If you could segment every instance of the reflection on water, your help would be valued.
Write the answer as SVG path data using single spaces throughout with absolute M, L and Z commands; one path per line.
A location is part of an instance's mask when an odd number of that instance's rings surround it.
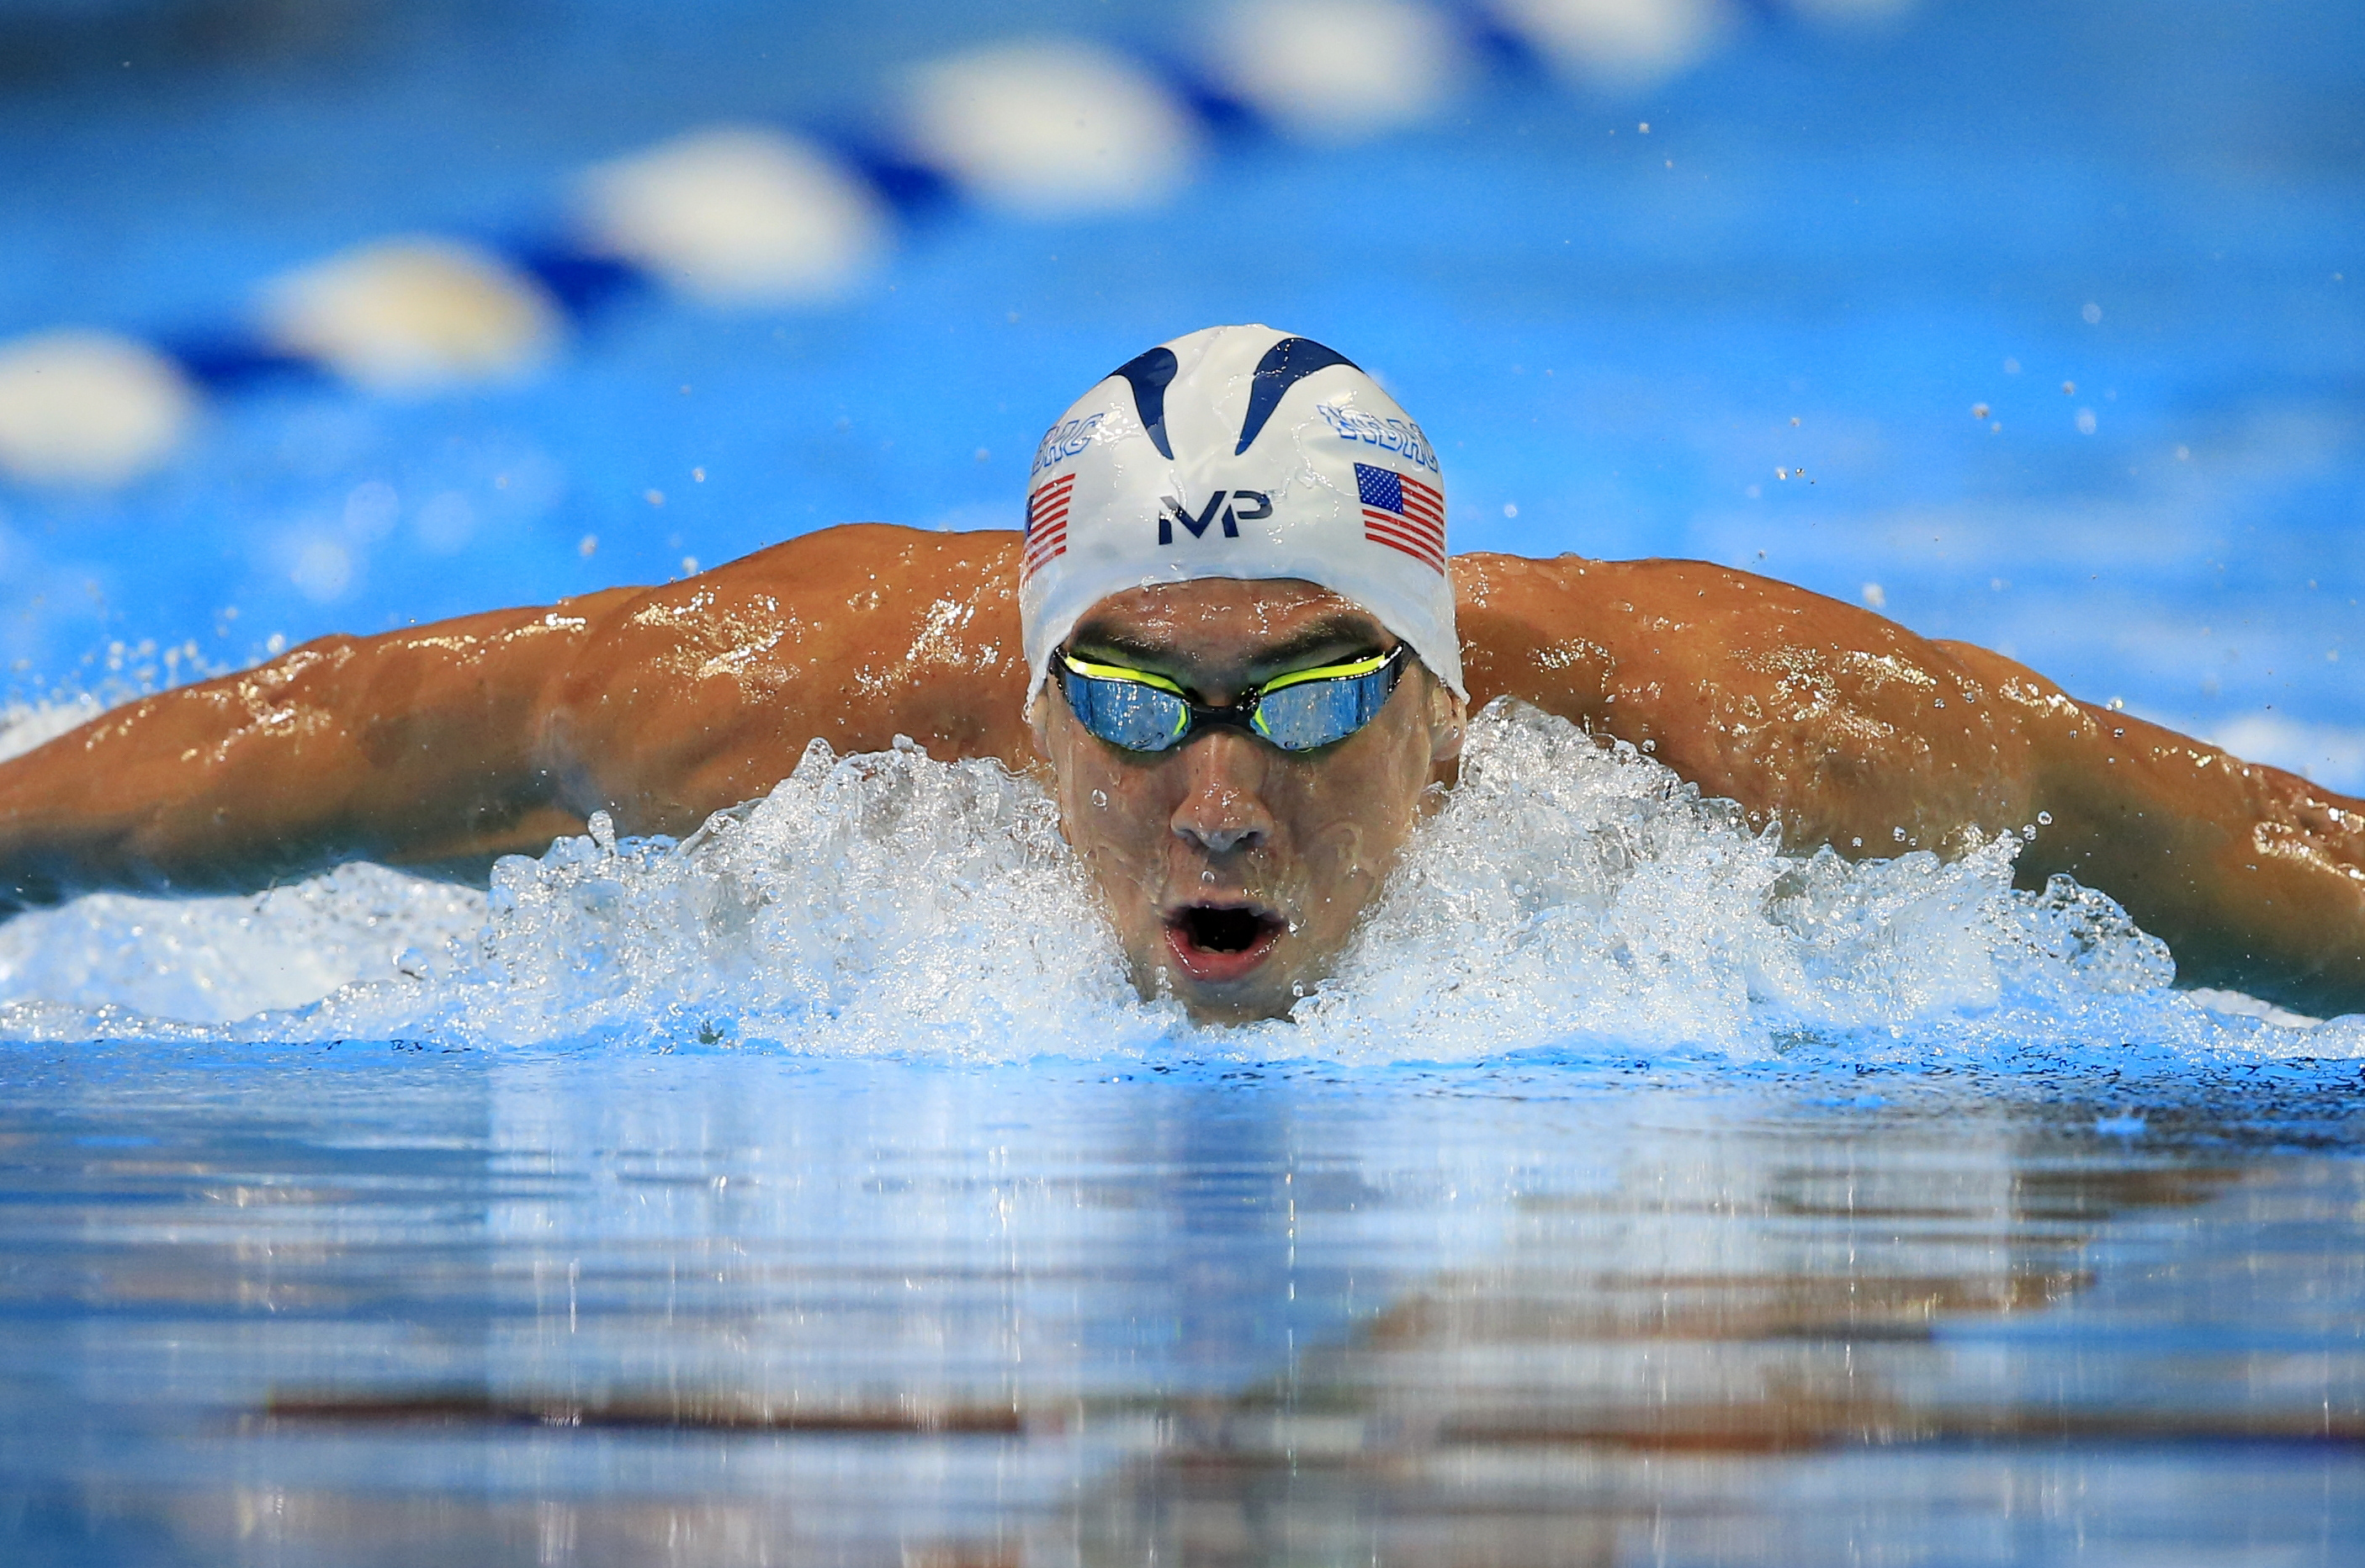
M 2348 1562 L 2365 1537 L 2365 1231 L 2348 1098 L 2329 1079 L 2272 1101 L 2229 1087 L 2133 1114 L 2116 1092 L 2036 1099 L 1905 1074 L 1745 1085 L 1586 1067 L 1352 1073 L 977 1069 L 760 1058 L 437 1056 L 352 1044 L 205 1060 L 152 1047 L 12 1047 L 0 1063 L 0 1536 L 8 1562 L 304 1563 Z

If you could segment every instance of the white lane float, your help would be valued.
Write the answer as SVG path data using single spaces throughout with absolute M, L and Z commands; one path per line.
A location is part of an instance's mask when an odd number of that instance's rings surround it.
M 1693 66 L 1709 53 L 1738 20 L 1727 0 L 1496 0 L 1502 18 L 1575 83 L 1626 94 L 1653 85 Z
M 685 134 L 639 154 L 596 166 L 583 176 L 578 186 L 578 235 L 588 251 L 621 260 L 700 302 L 726 307 L 809 303 L 836 298 L 853 285 L 888 244 L 890 213 L 872 188 L 814 141 L 760 127 L 721 127 Z
M 1149 72 L 1101 47 L 1060 40 L 989 47 L 924 66 L 914 73 L 906 97 L 902 133 L 913 154 L 991 206 L 1037 218 L 1143 207 L 1162 204 L 1188 179 L 1197 160 L 1203 132 L 1185 104 Z
M 1529 51 L 1587 93 L 1627 94 L 1690 68 L 1721 44 L 1741 20 L 1734 0 L 1494 0 L 1453 9 L 1399 0 L 1237 0 L 1211 14 L 1184 68 L 1103 44 L 1062 39 L 993 42 L 911 70 L 887 137 L 899 166 L 840 153 L 823 139 L 761 126 L 706 127 L 578 175 L 568 230 L 542 242 L 506 249 L 430 235 L 371 241 L 265 284 L 252 309 L 191 350 L 86 330 L 51 330 L 0 344 L 0 475 L 25 484 L 113 487 L 134 481 L 163 465 L 196 425 L 205 398 L 288 370 L 324 371 L 370 393 L 405 395 L 531 375 L 558 353 L 572 326 L 621 286 L 649 283 L 706 306 L 822 307 L 855 289 L 892 241 L 898 182 L 905 179 L 1029 218 L 1153 207 L 1172 198 L 1202 168 L 1213 110 L 1244 113 L 1247 130 L 1338 145 L 1432 118 L 1479 80 L 1483 39 Z M 1913 0 L 1784 0 L 1810 21 L 1883 21 Z
M 0 346 L 0 468 L 24 482 L 110 487 L 136 479 L 163 463 L 189 428 L 197 409 L 196 392 L 174 361 L 141 343 L 115 334 L 69 330 L 33 334 Z
M 262 312 L 264 337 L 277 351 L 320 364 L 356 386 L 376 392 L 413 394 L 460 384 L 521 378 L 552 356 L 564 329 L 561 309 L 541 284 L 503 258 L 478 247 L 429 236 L 371 242 L 277 278 L 264 287 Z
M 1206 52 L 1215 78 L 1269 122 L 1301 139 L 1338 142 L 1355 140 L 1424 121 L 1457 95 L 1472 73 L 1471 52 L 1461 28 L 1433 9 L 1399 0 L 1266 0 L 1230 6 L 1215 28 Z

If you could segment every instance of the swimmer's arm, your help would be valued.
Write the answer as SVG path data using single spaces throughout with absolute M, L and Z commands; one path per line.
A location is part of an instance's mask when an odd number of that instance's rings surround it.
M 548 752 L 548 695 L 627 588 L 538 608 L 492 612 L 367 638 L 334 636 L 306 644 L 252 670 L 139 700 L 0 767 L 0 913 L 101 890 L 194 893 L 251 890 L 359 858 L 476 880 L 499 854 L 544 849 L 556 834 L 583 831 L 560 762 Z
M 1958 851 L 1966 827 L 1991 834 L 2038 827 L 2016 865 L 2023 887 L 2062 871 L 2110 895 L 2174 949 L 2183 983 L 2241 989 L 2310 1013 L 2365 1011 L 2365 805 L 2119 713 L 2084 706 L 2018 663 L 1969 644 L 1929 642 L 1866 610 L 1772 580 L 1698 562 L 1535 561 L 1468 554 L 1455 561 L 1473 700 L 1505 692 L 1651 751 L 1708 795 L 1738 800 L 1756 823 L 1778 818 L 1794 849 L 1829 844 L 1855 858 L 1920 848 Z
M 0 767 L 0 915 L 96 890 L 199 893 L 253 890 L 358 858 L 479 883 L 500 855 L 539 853 L 604 809 L 621 834 L 688 834 L 719 810 L 768 791 L 818 737 L 843 754 L 881 749 L 906 734 L 940 757 L 990 756 L 1025 767 L 1024 683 L 1012 575 L 1017 536 L 1003 532 L 953 534 L 859 523 L 823 530 L 659 588 L 616 588 L 549 606 L 501 610 L 365 638 L 322 638 L 253 670 L 131 702 Z
M 2365 1011 L 2365 802 L 2320 789 L 2288 772 L 2255 764 L 2128 715 L 2075 703 L 2052 684 L 2003 656 L 1965 644 L 1938 644 L 2021 715 L 2020 730 L 2030 739 L 2028 796 L 2050 818 L 2022 855 L 2018 868 L 2024 886 L 2059 871 L 2112 895 L 2144 928 L 2169 943 L 2184 982 L 2242 990 L 2317 1014 Z

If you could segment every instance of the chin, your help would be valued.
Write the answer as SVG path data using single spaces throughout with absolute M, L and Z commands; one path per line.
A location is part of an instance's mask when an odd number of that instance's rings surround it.
M 1286 1019 L 1298 998 L 1285 991 L 1276 995 L 1262 993 L 1237 998 L 1194 995 L 1182 987 L 1171 987 L 1172 994 L 1182 1002 L 1194 1024 L 1219 1025 L 1243 1025 L 1268 1019 Z

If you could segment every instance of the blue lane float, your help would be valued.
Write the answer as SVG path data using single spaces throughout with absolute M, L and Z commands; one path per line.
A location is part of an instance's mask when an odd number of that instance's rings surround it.
M 372 241 L 266 281 L 245 309 L 194 332 L 150 340 L 69 327 L 0 342 L 0 471 L 23 483 L 118 487 L 155 469 L 188 439 L 206 403 L 290 378 L 339 380 L 369 394 L 409 396 L 532 375 L 621 300 L 654 292 L 714 308 L 824 308 L 851 296 L 915 218 L 952 201 L 1042 220 L 1164 206 L 1200 174 L 1211 147 L 1245 139 L 1347 145 L 1432 118 L 1496 73 L 1546 71 L 1586 95 L 1631 93 L 1698 63 L 1747 18 L 1725 0 L 1511 0 L 1443 8 L 1397 0 L 1266 0 L 1215 10 L 1193 50 L 1180 53 L 1070 39 L 1005 40 L 919 64 L 878 131 L 745 123 L 699 128 L 577 175 L 560 230 L 512 239 L 414 234 Z M 1789 0 L 1804 17 L 1870 17 L 1900 10 L 1909 0 Z

